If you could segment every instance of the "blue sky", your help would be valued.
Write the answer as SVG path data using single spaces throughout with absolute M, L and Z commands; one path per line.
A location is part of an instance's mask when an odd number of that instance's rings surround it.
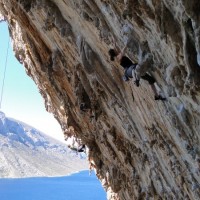
M 14 53 L 12 49 L 12 41 L 10 44 L 8 55 L 6 74 L 5 78 L 4 87 L 3 97 L 1 106 L 1 110 L 5 113 L 7 117 L 11 117 L 24 122 L 30 125 L 59 140 L 63 140 L 63 135 L 60 126 L 52 114 L 49 113 L 45 110 L 44 101 L 39 92 L 37 87 L 31 78 L 26 74 L 25 69 L 16 59 L 14 56 Z M 8 40 L 9 37 L 7 24 L 5 22 L 1 22 L 0 25 L 0 91 L 1 93 L 2 86 L 5 63 Z

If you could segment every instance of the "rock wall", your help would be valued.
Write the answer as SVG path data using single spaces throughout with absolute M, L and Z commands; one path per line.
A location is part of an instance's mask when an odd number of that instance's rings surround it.
M 108 199 L 117 200 L 150 199 L 192 199 L 196 200 L 200 198 L 200 151 L 199 147 L 200 135 L 200 89 L 199 85 L 200 63 L 200 0 L 194 0 L 123 0 L 7 0 L 0 0 L 0 12 L 8 22 L 11 36 L 13 40 L 13 48 L 16 56 L 26 69 L 27 73 L 36 83 L 45 101 L 46 110 L 53 113 L 60 124 L 66 137 L 73 135 L 82 140 L 89 148 L 88 158 L 91 164 L 90 168 L 95 168 L 97 175 L 108 194 Z M 112 44 L 112 36 L 116 41 L 117 45 L 122 48 L 128 40 L 127 55 L 136 63 L 139 55 L 151 54 L 153 63 L 148 71 L 157 79 L 157 88 L 168 100 L 164 102 L 154 100 L 153 94 L 147 82 L 141 80 L 141 86 L 137 88 L 132 81 L 126 82 L 122 81 L 123 69 L 116 63 L 109 60 L 108 51 Z M 80 111 L 80 104 L 85 102 L 90 111 L 86 112 Z

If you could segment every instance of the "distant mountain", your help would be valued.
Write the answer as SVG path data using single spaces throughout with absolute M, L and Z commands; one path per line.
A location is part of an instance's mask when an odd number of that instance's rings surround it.
M 4 113 L 0 111 L 0 178 L 4 178 L 11 177 L 9 178 L 23 177 L 46 176 L 63 176 L 81 170 L 88 169 L 88 165 L 86 159 L 81 159 L 77 155 L 67 148 L 65 144 L 58 141 L 46 135 L 32 127 L 24 123 L 11 118 L 7 118 Z

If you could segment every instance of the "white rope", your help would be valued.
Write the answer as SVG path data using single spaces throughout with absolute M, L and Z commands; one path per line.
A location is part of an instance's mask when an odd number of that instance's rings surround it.
M 8 40 L 8 44 L 7 48 L 6 57 L 4 69 L 3 79 L 1 91 L 0 106 L 0 110 L 1 108 L 3 98 L 4 86 L 5 78 L 7 65 L 8 53 L 10 41 L 10 37 Z

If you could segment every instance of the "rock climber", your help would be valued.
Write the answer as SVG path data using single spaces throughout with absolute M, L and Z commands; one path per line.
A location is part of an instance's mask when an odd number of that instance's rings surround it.
M 80 105 L 80 110 L 84 112 L 88 112 L 89 110 L 89 113 L 91 109 L 90 106 L 89 106 L 85 103 L 82 102 Z
M 140 78 L 147 81 L 151 87 L 155 96 L 155 100 L 166 100 L 166 98 L 162 97 L 158 92 L 155 86 L 155 82 L 156 82 L 155 78 L 148 74 L 149 73 L 143 73 L 145 74 L 141 76 L 137 76 L 136 71 L 135 73 L 136 69 L 140 66 L 136 63 L 134 64 L 125 54 L 127 47 L 128 41 L 127 43 L 123 49 L 121 51 L 116 45 L 114 41 L 114 48 L 109 50 L 110 60 L 113 61 L 116 59 L 119 64 L 124 68 L 125 72 L 123 78 L 126 82 L 127 80 L 128 82 L 129 78 L 134 78 L 134 82 L 137 87 L 139 87 Z
M 68 145 L 68 149 L 69 148 L 74 151 L 81 153 L 81 152 L 85 152 L 86 150 L 86 148 L 84 144 L 82 145 L 81 145 L 77 147 L 70 145 Z
M 81 140 L 74 137 L 73 138 L 72 136 L 71 141 L 70 143 L 72 144 L 68 144 L 68 148 L 69 148 L 74 151 L 76 151 L 77 154 L 79 151 L 79 153 L 83 152 L 86 153 L 86 145 L 82 143 L 82 141 Z
M 82 112 L 85 112 L 89 114 L 90 118 L 94 118 L 94 114 L 93 113 L 90 105 L 87 105 L 87 103 L 82 102 L 79 107 Z

